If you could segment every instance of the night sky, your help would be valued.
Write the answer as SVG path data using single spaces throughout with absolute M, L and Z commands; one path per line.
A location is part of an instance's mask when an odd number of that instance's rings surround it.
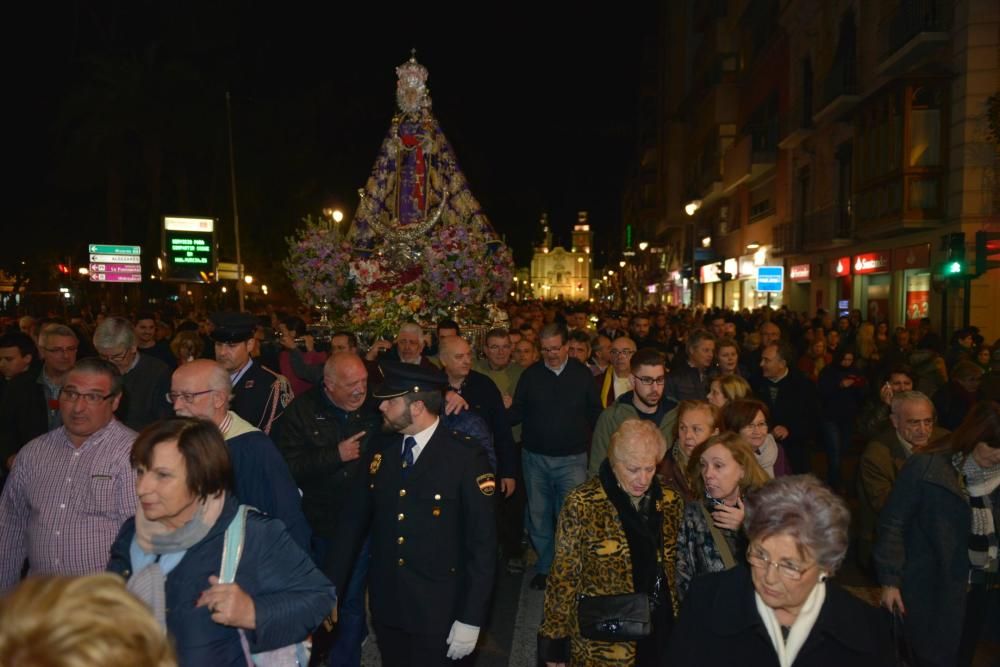
M 406 12 L 382 4 L 371 10 L 345 10 L 341 3 L 284 7 L 278 3 L 76 2 L 59 9 L 35 6 L 20 28 L 10 26 L 8 91 L 15 122 L 10 127 L 13 215 L 4 225 L 16 225 L 21 242 L 0 248 L 0 261 L 48 262 L 54 256 L 82 257 L 87 242 L 115 241 L 157 249 L 161 214 L 206 215 L 221 218 L 220 258 L 233 259 L 224 91 L 232 91 L 234 137 L 245 262 L 274 268 L 285 252 L 284 240 L 304 215 L 337 205 L 351 215 L 395 110 L 395 69 L 416 47 L 418 60 L 428 68 L 433 109 L 488 217 L 513 248 L 519 265 L 527 265 L 540 214 L 548 211 L 559 240 L 566 241 L 577 210 L 589 209 L 599 251 L 616 245 L 605 229 L 617 230 L 624 177 L 633 158 L 641 16 L 573 9 L 573 15 L 542 15 L 543 3 L 483 11 L 480 7 L 421 14 L 422 3 L 408 3 Z

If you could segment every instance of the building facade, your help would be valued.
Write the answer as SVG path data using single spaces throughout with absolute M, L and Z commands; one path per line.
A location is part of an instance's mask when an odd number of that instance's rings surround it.
M 536 244 L 531 266 L 529 287 L 534 298 L 547 299 L 562 299 L 568 301 L 589 301 L 591 294 L 591 279 L 592 269 L 591 252 L 593 244 L 593 235 L 590 229 L 587 211 L 580 211 L 572 233 L 572 244 L 570 250 L 560 247 L 553 247 L 553 238 L 546 213 L 541 216 L 539 240 Z
M 786 305 L 799 312 L 860 310 L 865 317 L 904 327 L 929 316 L 936 328 L 951 330 L 967 316 L 991 340 L 1000 335 L 1000 310 L 990 306 L 1000 299 L 1000 270 L 973 278 L 976 231 L 999 231 L 998 145 L 988 137 L 986 100 L 1000 88 L 1000 4 L 991 0 L 686 0 L 661 5 L 669 39 L 663 51 L 675 108 L 664 123 L 664 190 L 665 219 L 677 219 L 685 205 L 692 214 L 687 228 L 682 274 L 691 279 L 690 299 L 696 304 L 737 308 Z M 969 280 L 945 280 L 943 267 L 956 234 L 964 234 Z M 769 296 L 755 289 L 758 266 L 783 266 L 784 291 Z M 679 168 L 682 198 L 674 198 Z

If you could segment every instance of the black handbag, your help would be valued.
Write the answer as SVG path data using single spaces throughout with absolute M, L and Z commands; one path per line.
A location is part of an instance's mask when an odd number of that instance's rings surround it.
M 891 613 L 891 627 L 895 652 L 895 667 L 918 667 L 918 662 L 908 637 L 905 632 L 904 619 L 897 609 L 893 609 Z
M 636 641 L 650 636 L 652 629 L 650 603 L 648 595 L 644 593 L 631 593 L 615 595 L 593 596 L 580 596 L 578 604 L 578 622 L 580 635 L 586 639 L 611 642 Z

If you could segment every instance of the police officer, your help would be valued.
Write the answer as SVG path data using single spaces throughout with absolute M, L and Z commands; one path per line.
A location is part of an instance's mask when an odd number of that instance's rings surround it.
M 358 547 L 370 526 L 371 554 L 369 592 L 373 623 L 383 663 L 386 667 L 450 665 L 470 654 L 475 648 L 480 629 L 487 616 L 495 568 L 496 540 L 494 513 L 496 482 L 484 448 L 469 438 L 446 430 L 439 420 L 446 380 L 439 372 L 411 364 L 383 360 L 384 382 L 373 392 L 383 416 L 385 432 L 366 459 L 366 473 L 358 477 L 352 501 L 345 508 L 339 543 L 334 549 L 330 571 L 341 591 L 350 571 Z
M 211 337 L 215 345 L 215 358 L 230 374 L 233 387 L 231 409 L 244 420 L 276 439 L 276 434 L 272 432 L 278 419 L 293 397 L 291 386 L 286 378 L 254 362 L 252 357 L 257 344 L 254 334 L 258 319 L 249 313 L 221 312 L 210 315 L 214 326 Z

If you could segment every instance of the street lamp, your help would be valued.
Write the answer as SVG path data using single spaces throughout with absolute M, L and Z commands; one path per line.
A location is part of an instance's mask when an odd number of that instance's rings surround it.
M 643 241 L 638 244 L 640 251 L 645 251 L 648 247 L 649 246 L 648 242 Z
M 254 279 L 252 275 L 248 274 L 244 276 L 244 281 L 247 285 L 251 285 L 253 283 Z
M 689 201 L 685 206 L 684 209 L 688 216 L 694 216 L 701 206 L 703 201 L 697 199 Z
M 624 269 L 627 263 L 625 260 L 621 260 L 619 263 L 619 266 Z

